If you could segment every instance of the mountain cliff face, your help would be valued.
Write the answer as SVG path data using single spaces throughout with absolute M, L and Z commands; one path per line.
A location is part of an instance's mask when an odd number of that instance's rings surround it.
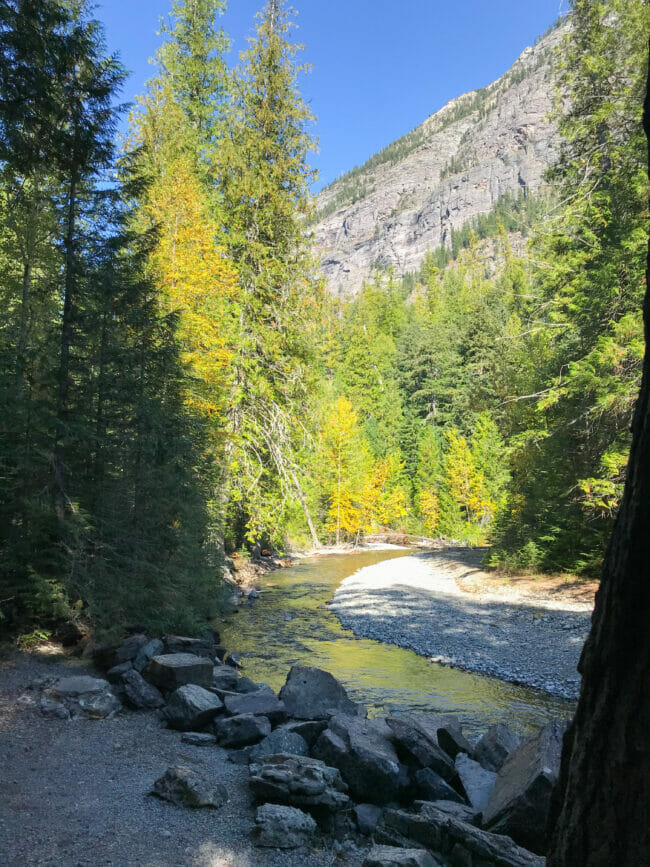
M 483 90 L 467 93 L 451 101 L 407 135 L 387 147 L 361 167 L 340 178 L 319 194 L 316 204 L 318 211 L 313 230 L 323 272 L 333 293 L 355 294 L 374 267 L 393 267 L 397 276 L 418 269 L 427 250 L 451 245 L 451 232 L 478 215 L 490 212 L 498 199 L 507 193 L 537 192 L 542 184 L 545 168 L 553 161 L 558 130 L 547 117 L 551 109 L 554 86 L 554 51 L 564 32 L 564 26 L 554 29 L 534 47 L 526 48 L 508 72 Z

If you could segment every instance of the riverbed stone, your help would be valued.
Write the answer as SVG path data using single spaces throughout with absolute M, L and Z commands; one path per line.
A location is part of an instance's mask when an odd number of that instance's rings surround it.
M 316 821 L 307 813 L 295 807 L 269 803 L 259 807 L 255 817 L 256 826 L 253 831 L 253 843 L 259 847 L 269 847 L 283 849 L 294 849 L 311 843 L 317 831 Z
M 299 735 L 294 732 L 288 731 L 282 728 L 277 728 L 256 745 L 250 749 L 250 760 L 256 760 L 265 756 L 277 754 L 286 754 L 307 756 L 309 753 L 309 748 L 305 740 Z
M 254 691 L 243 694 L 228 695 L 223 698 L 226 712 L 232 716 L 244 714 L 264 715 L 274 723 L 282 721 L 286 716 L 284 705 L 267 685 Z
M 206 688 L 211 686 L 213 681 L 213 662 L 207 658 L 203 658 L 187 653 L 175 653 L 173 654 L 165 654 L 153 657 L 144 670 L 144 676 L 152 684 L 164 692 L 170 692 L 186 684 L 195 684 Z
M 248 714 L 218 719 L 213 723 L 213 730 L 221 747 L 232 749 L 237 749 L 251 745 L 256 744 L 271 733 L 271 723 L 266 717 Z
M 431 724 L 431 714 L 408 714 L 388 717 L 385 721 L 391 730 L 398 755 L 415 768 L 431 768 L 461 796 L 465 796 L 463 786 L 453 761 L 445 750 L 439 745 L 437 737 L 437 723 Z M 433 715 L 437 721 L 437 715 Z
M 346 808 L 349 803 L 346 786 L 342 779 L 339 771 L 314 758 L 300 756 L 279 754 L 274 756 L 270 756 L 250 765 L 250 786 L 254 796 L 260 801 L 284 804 L 310 810 L 318 810 L 333 812 Z
M 366 857 L 363 863 L 363 867 L 440 867 L 440 862 L 430 853 L 422 849 L 406 849 L 397 847 L 375 844 Z
M 164 698 L 158 689 L 146 681 L 138 671 L 132 669 L 125 672 L 122 676 L 122 686 L 126 702 L 133 708 L 139 710 L 149 710 L 158 708 L 164 706 Z
M 170 696 L 162 715 L 170 728 L 182 731 L 197 731 L 209 724 L 223 709 L 223 704 L 219 697 L 206 689 L 195 684 L 186 684 L 173 692 Z
M 495 725 L 491 725 L 479 740 L 473 750 L 472 757 L 488 770 L 499 772 L 509 755 L 521 743 L 521 738 L 506 726 L 500 723 Z
M 523 741 L 510 755 L 499 772 L 496 783 L 485 810 L 483 820 L 484 826 L 495 833 L 508 834 L 519 844 L 537 853 L 544 853 L 548 844 L 547 823 L 552 791 L 558 780 L 563 736 L 566 726 L 564 722 L 555 722 L 542 727 L 536 735 Z
M 438 774 L 430 768 L 421 768 L 414 773 L 415 785 L 419 797 L 427 801 L 444 800 L 454 801 L 460 804 L 464 804 L 465 800 Z
M 359 709 L 349 697 L 343 685 L 329 673 L 317 668 L 294 664 L 290 670 L 285 683 L 280 692 L 280 698 L 284 703 L 288 716 L 297 719 L 315 720 L 326 719 L 337 713 L 356 715 Z
M 151 794 L 180 806 L 195 808 L 207 807 L 218 808 L 224 805 L 228 800 L 228 791 L 223 784 L 207 780 L 195 771 L 185 766 L 172 766 L 152 785 Z
M 485 769 L 477 762 L 473 760 L 463 753 L 459 753 L 456 758 L 455 765 L 462 782 L 470 804 L 477 810 L 484 812 L 497 780 L 497 773 Z
M 321 735 L 312 749 L 312 755 L 339 769 L 343 779 L 348 786 L 352 797 L 358 800 L 379 803 L 386 803 L 396 798 L 401 787 L 402 777 L 400 761 L 389 738 L 391 733 L 383 720 L 365 720 L 358 717 L 339 714 L 330 719 L 328 728 Z

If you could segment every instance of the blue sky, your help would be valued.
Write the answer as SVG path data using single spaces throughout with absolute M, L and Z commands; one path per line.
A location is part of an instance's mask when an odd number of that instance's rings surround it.
M 450 99 L 468 90 L 481 88 L 506 71 L 521 51 L 549 26 L 568 5 L 568 0 L 360 0 L 292 0 L 298 12 L 295 40 L 305 44 L 304 61 L 313 65 L 313 71 L 302 79 L 302 92 L 317 117 L 315 132 L 319 140 L 319 152 L 311 155 L 311 162 L 321 173 L 317 189 L 414 127 Z M 154 68 L 147 61 L 157 52 L 159 19 L 168 14 L 172 0 L 97 0 L 96 16 L 105 23 L 108 49 L 119 53 L 125 66 L 132 72 L 124 91 L 126 101 L 141 93 Z M 231 0 L 221 23 L 234 41 L 230 57 L 233 63 L 254 31 L 254 16 L 264 0 Z

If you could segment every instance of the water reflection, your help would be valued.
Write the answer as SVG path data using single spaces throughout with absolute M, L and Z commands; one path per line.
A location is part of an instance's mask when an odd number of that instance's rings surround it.
M 279 691 L 291 665 L 298 662 L 326 669 L 343 682 L 354 699 L 366 705 L 372 714 L 414 710 L 458 713 L 469 732 L 478 733 L 494 722 L 504 722 L 522 733 L 549 720 L 571 716 L 574 703 L 523 687 L 433 664 L 413 652 L 371 640 L 355 638 L 325 606 L 342 580 L 360 568 L 388 559 L 408 555 L 409 551 L 367 551 L 354 554 L 317 557 L 302 562 L 295 566 L 269 574 L 264 581 L 265 594 L 220 625 L 223 641 L 232 650 L 242 654 L 246 675 L 256 681 L 264 681 Z

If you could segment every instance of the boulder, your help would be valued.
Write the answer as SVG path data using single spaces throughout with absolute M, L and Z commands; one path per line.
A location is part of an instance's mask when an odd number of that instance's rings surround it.
M 323 720 L 307 720 L 303 721 L 293 721 L 286 723 L 281 726 L 282 729 L 296 733 L 304 739 L 311 748 L 321 734 L 327 727 L 327 721 Z
M 437 810 L 471 825 L 478 827 L 481 825 L 482 813 L 469 806 L 450 800 L 438 800 L 436 801 L 415 801 L 413 805 L 420 814 L 425 816 L 429 810 Z
M 122 644 L 118 646 L 115 652 L 115 664 L 119 664 L 126 661 L 133 661 L 137 656 L 139 651 L 148 641 L 147 636 L 143 634 L 134 634 L 125 640 Z
M 244 676 L 239 676 L 236 681 L 235 686 L 235 691 L 242 694 L 255 692 L 261 689 L 265 689 L 271 691 L 269 687 L 265 684 L 259 684 Z
M 563 735 L 567 724 L 555 722 L 540 729 L 537 735 L 522 742 L 510 755 L 499 772 L 494 789 L 484 812 L 483 823 L 485 827 L 497 833 L 509 835 L 518 843 L 535 852 L 544 853 L 547 845 L 547 823 L 552 791 L 558 779 Z
M 488 770 L 498 772 L 502 767 L 510 753 L 520 744 L 521 738 L 503 724 L 497 724 L 489 727 L 486 733 L 480 738 L 473 751 L 472 758 Z
M 470 804 L 477 810 L 482 812 L 486 809 L 488 801 L 496 783 L 497 776 L 495 772 L 484 769 L 479 763 L 471 759 L 465 753 L 459 753 L 456 758 L 455 765 L 462 782 Z
M 253 692 L 249 692 L 244 694 L 226 695 L 224 699 L 225 708 L 228 714 L 235 716 L 244 714 L 263 715 L 275 723 L 284 719 L 286 715 L 284 705 L 269 687 L 265 686 Z
M 270 756 L 250 765 L 250 785 L 254 796 L 260 801 L 266 801 L 315 810 L 334 812 L 346 808 L 349 803 L 345 785 L 338 770 L 328 766 L 324 762 L 309 757 L 279 754 L 274 756 Z
M 186 684 L 194 684 L 208 688 L 212 685 L 213 677 L 213 664 L 211 660 L 186 653 L 177 653 L 173 654 L 165 654 L 153 657 L 144 670 L 144 676 L 152 684 L 165 692 L 170 692 Z
M 173 691 L 163 712 L 163 716 L 169 727 L 182 731 L 196 731 L 201 729 L 213 720 L 223 709 L 223 703 L 215 694 L 200 686 L 193 684 L 187 684 Z
M 223 666 L 218 666 L 213 669 L 211 686 L 218 690 L 226 692 L 235 692 L 237 682 L 239 678 L 236 671 L 229 667 Z
M 256 744 L 271 733 L 271 723 L 266 717 L 249 714 L 230 717 L 216 720 L 213 724 L 213 730 L 221 747 L 236 749 L 250 745 Z
M 256 825 L 253 831 L 253 841 L 256 846 L 286 849 L 292 849 L 308 845 L 312 842 L 317 830 L 316 822 L 310 815 L 297 808 L 289 806 L 276 804 L 266 804 L 258 808 L 255 819 Z
M 129 660 L 127 661 L 116 665 L 109 669 L 106 675 L 106 679 L 113 684 L 122 684 L 122 676 L 128 671 L 133 670 L 133 663 Z
M 133 662 L 133 666 L 137 671 L 142 672 L 151 659 L 164 653 L 164 643 L 159 639 L 152 639 L 140 647 L 136 656 Z
M 136 709 L 148 710 L 158 708 L 164 706 L 164 700 L 158 689 L 146 681 L 138 671 L 131 669 L 124 673 L 122 677 L 122 685 L 125 699 L 130 706 Z
M 216 737 L 210 733 L 198 732 L 186 732 L 181 736 L 181 741 L 184 743 L 195 746 L 211 746 L 216 744 Z
M 174 654 L 183 653 L 209 659 L 213 662 L 215 658 L 215 645 L 212 640 L 174 635 L 165 635 L 163 638 L 164 654 Z
M 227 654 L 227 650 L 224 645 L 216 644 L 214 647 L 215 658 L 215 662 L 219 661 L 222 663 L 224 658 Z
M 463 734 L 461 725 L 459 719 L 453 715 L 422 714 L 427 720 L 423 723 L 430 730 L 435 730 L 437 738 L 438 745 L 454 760 L 459 753 L 465 753 L 471 756 L 472 750 L 471 745 Z
M 250 758 L 253 760 L 266 756 L 280 753 L 285 754 L 307 756 L 309 753 L 309 748 L 305 740 L 299 735 L 295 733 L 281 728 L 277 728 L 250 750 Z
M 414 814 L 402 810 L 386 809 L 373 837 L 377 842 L 408 848 L 414 845 L 419 845 L 436 852 L 443 864 L 466 865 L 480 865 L 484 867 L 543 867 L 545 860 L 519 846 L 506 836 L 489 833 L 456 818 L 447 812 L 438 809 L 429 804 L 422 814 Z
M 51 695 L 64 701 L 72 699 L 77 699 L 82 696 L 101 692 L 110 689 L 110 684 L 106 680 L 85 675 L 76 675 L 61 678 L 55 682 L 49 691 Z
M 440 867 L 440 862 L 424 849 L 407 849 L 390 846 L 374 844 L 363 863 L 363 867 Z
M 373 804 L 359 804 L 354 806 L 353 810 L 359 832 L 367 836 L 372 836 L 382 814 L 382 808 Z
M 420 798 L 428 801 L 445 800 L 456 802 L 460 804 L 464 804 L 464 799 L 438 774 L 430 768 L 422 768 L 415 772 L 415 781 L 417 792 Z
M 105 680 L 85 675 L 79 675 L 60 678 L 46 693 L 45 698 L 58 702 L 64 706 L 73 717 L 82 716 L 92 719 L 103 719 L 114 716 L 122 707 L 121 703 L 113 692 L 109 683 Z
M 168 769 L 160 778 L 156 780 L 151 790 L 151 794 L 180 806 L 196 808 L 203 807 L 210 807 L 217 808 L 223 806 L 228 800 L 228 792 L 224 785 L 206 780 L 189 767 L 175 766 Z
M 354 715 L 358 712 L 358 708 L 350 698 L 342 684 L 329 673 L 320 669 L 294 664 L 290 670 L 285 683 L 280 692 L 280 698 L 284 703 L 288 716 L 293 718 L 306 720 L 327 719 L 333 715 L 339 713 Z
M 355 716 L 337 715 L 330 719 L 329 726 L 320 736 L 312 749 L 312 755 L 329 765 L 338 768 L 354 799 L 384 804 L 396 798 L 402 783 L 401 766 L 394 748 L 388 737 L 390 731 L 382 720 L 365 720 Z
M 59 719 L 70 720 L 70 712 L 62 702 L 43 697 L 40 702 L 40 707 L 41 713 L 45 716 L 51 716 Z
M 431 768 L 464 798 L 465 793 L 453 761 L 445 750 L 439 745 L 437 737 L 437 715 L 420 714 L 387 717 L 386 722 L 391 731 L 398 755 L 416 768 Z M 430 725 L 432 716 L 435 724 Z

